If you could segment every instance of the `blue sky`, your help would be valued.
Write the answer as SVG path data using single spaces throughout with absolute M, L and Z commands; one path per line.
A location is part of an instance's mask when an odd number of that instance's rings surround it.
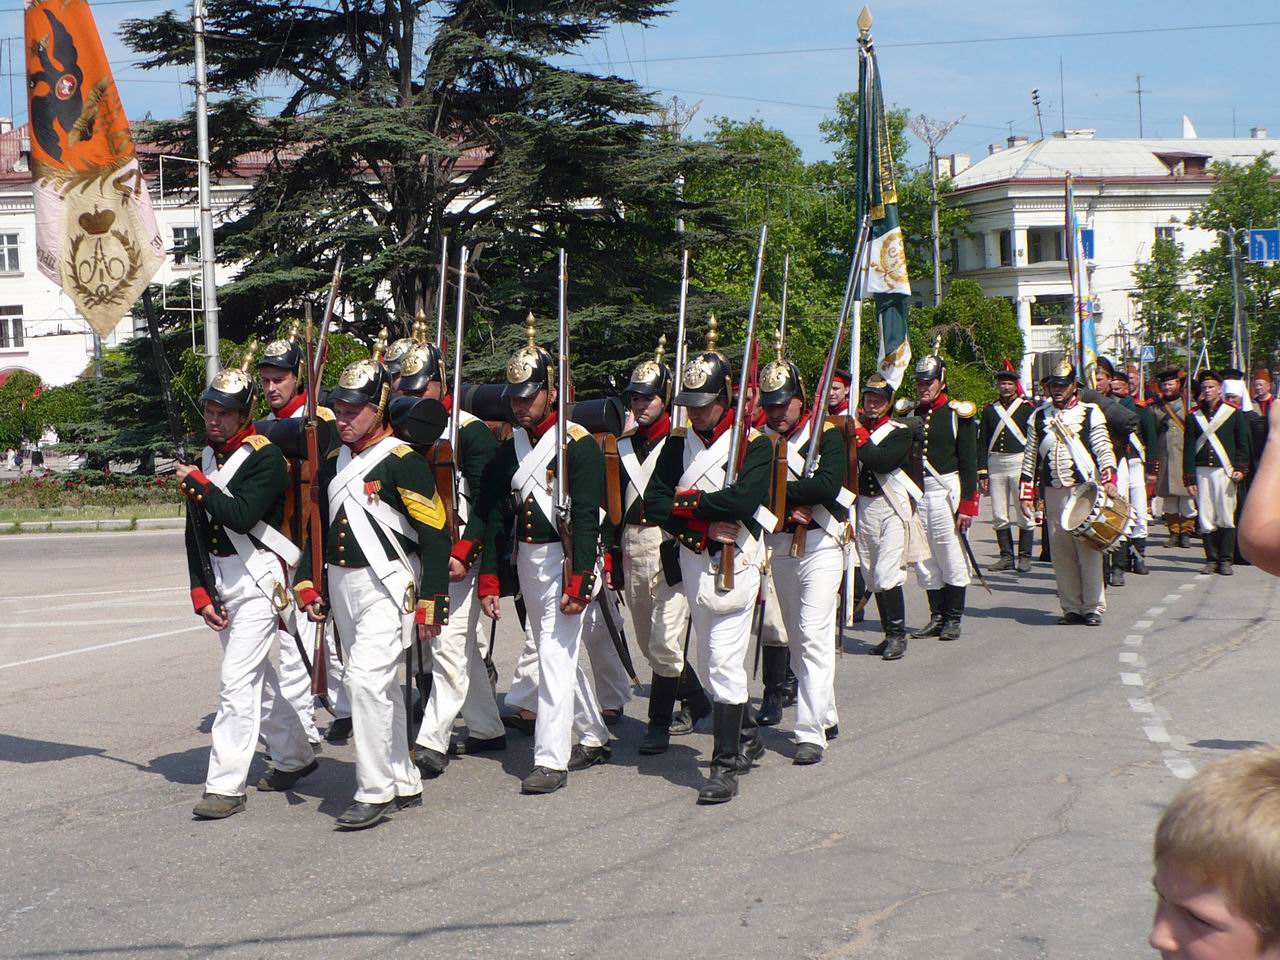
M 1186 0 L 1078 0 L 1073 5 L 1045 0 L 988 0 L 984 4 L 941 3 L 936 0 L 889 0 L 871 5 L 886 99 L 934 118 L 964 118 L 940 150 L 978 155 L 1012 131 L 1037 135 L 1030 90 L 1039 87 L 1046 133 L 1060 128 L 1064 102 L 1067 127 L 1093 127 L 1102 136 L 1137 136 L 1136 74 L 1141 73 L 1146 136 L 1180 136 L 1182 114 L 1189 115 L 1202 137 L 1231 135 L 1234 108 L 1237 136 L 1258 125 L 1280 137 L 1280 98 L 1274 64 L 1280 41 L 1280 4 L 1274 2 L 1212 5 Z M 708 58 L 714 55 L 854 46 L 859 3 L 822 0 L 677 0 L 670 15 L 648 29 L 616 29 L 583 53 L 593 68 L 633 78 L 659 92 L 702 105 L 689 134 L 697 137 L 715 114 L 744 119 L 755 116 L 789 134 L 812 160 L 829 154 L 817 129 L 839 92 L 856 86 L 856 54 L 844 51 Z M 110 34 L 106 40 L 129 116 L 174 116 L 190 103 L 191 90 L 178 82 L 180 71 L 145 73 L 128 65 L 131 54 Z M 121 20 L 174 6 L 169 0 L 133 0 L 129 3 L 95 7 L 100 26 L 109 35 Z M 26 118 L 22 78 L 8 76 L 11 62 L 21 71 L 20 45 L 5 44 L 0 110 L 8 113 L 11 94 L 19 120 Z M 22 28 L 17 0 L 0 0 L 0 35 L 20 36 Z M 1086 34 L 1063 38 L 974 43 L 956 41 L 1048 34 Z M 1276 25 L 1173 31 L 1166 28 L 1277 21 Z M 1064 63 L 1065 97 L 1059 93 L 1059 56 Z M 1166 31 L 1112 36 L 1099 33 L 1124 30 Z M 924 153 L 917 143 L 909 159 L 919 163 Z

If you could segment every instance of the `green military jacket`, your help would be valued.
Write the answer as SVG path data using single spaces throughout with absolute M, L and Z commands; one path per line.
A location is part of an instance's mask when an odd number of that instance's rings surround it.
M 859 484 L 859 495 L 869 497 L 882 496 L 884 492 L 876 474 L 887 475 L 898 469 L 905 469 L 910 459 L 913 442 L 913 430 L 909 425 L 891 420 L 884 420 L 894 428 L 878 441 L 873 441 L 871 436 L 881 424 L 877 424 L 869 430 L 866 426 L 860 426 L 855 434 L 858 445 Z
M 760 526 L 753 516 L 769 495 L 772 445 L 768 438 L 754 429 L 749 433 L 747 449 L 735 483 L 723 489 L 711 491 L 678 490 L 677 485 L 684 472 L 684 455 L 687 430 L 673 430 L 659 457 L 644 497 L 646 516 L 678 540 L 682 546 L 699 553 L 706 551 L 718 554 L 721 544 L 708 540 L 707 531 L 711 521 L 735 521 L 746 524 L 748 531 L 755 537 L 760 537 Z M 732 427 L 733 416 L 729 414 L 721 422 L 716 435 Z
M 786 502 L 789 513 L 790 506 L 824 506 L 837 521 L 847 521 L 850 511 L 836 499 L 845 482 L 848 452 L 841 432 L 835 425 L 824 418 L 815 471 L 811 477 L 789 478 L 786 484 Z M 812 414 L 808 413 L 797 426 L 797 430 L 812 422 Z M 783 526 L 784 531 L 794 531 L 796 524 L 787 520 Z M 806 440 L 799 451 L 802 458 L 806 455 L 810 441 Z M 781 440 L 780 435 L 766 427 L 766 435 Z M 817 529 L 819 525 L 816 520 L 808 523 L 808 529 Z
M 1146 407 L 1138 405 L 1132 396 L 1117 400 L 1122 405 L 1131 410 L 1137 415 L 1139 423 L 1138 430 L 1134 432 L 1141 444 L 1141 451 L 1133 442 L 1133 436 L 1129 438 L 1122 459 L 1138 458 L 1149 465 L 1156 458 L 1157 431 L 1155 415 Z
M 997 405 L 1013 411 L 1007 415 L 1021 430 L 1025 439 L 1029 420 L 1035 408 L 1035 404 L 1023 397 L 1014 396 L 1007 405 L 998 399 L 984 408 L 978 427 L 977 450 L 977 474 L 981 477 L 987 476 L 989 456 L 993 454 L 1023 454 L 1025 446 L 1004 423 L 996 409 Z
M 546 516 L 532 494 L 518 503 L 512 485 L 518 466 L 514 436 L 502 442 L 489 464 L 481 483 L 472 515 L 483 521 L 478 589 L 481 596 L 499 596 L 497 538 L 500 531 L 513 526 L 517 543 L 544 544 L 561 541 L 555 518 Z M 572 539 L 571 575 L 564 591 L 579 601 L 588 601 L 594 593 L 595 571 L 601 548 L 600 508 L 604 491 L 604 457 L 591 434 L 578 424 L 569 423 L 565 453 Z M 553 413 L 538 428 L 536 437 L 530 432 L 530 442 L 533 446 L 546 430 L 555 430 Z M 547 483 L 554 482 L 556 462 L 554 456 L 547 467 Z M 476 531 L 468 525 L 468 539 Z
M 216 485 L 200 470 L 190 473 L 180 486 L 181 492 L 209 515 L 207 546 L 212 555 L 232 556 L 236 552 L 225 530 L 247 535 L 260 520 L 278 529 L 283 519 L 287 474 L 286 462 L 279 448 L 249 426 L 213 451 L 216 468 L 221 469 L 235 452 L 243 446 L 250 448 L 251 452 L 229 481 L 225 492 Z M 185 542 L 193 606 L 198 613 L 211 603 L 210 592 L 214 585 L 204 583 L 202 559 L 197 549 L 192 516 L 189 512 L 186 523 Z M 262 545 L 252 538 L 256 546 Z
M 480 494 L 486 481 L 485 474 L 498 450 L 498 440 L 484 421 L 464 414 L 459 424 L 457 448 L 454 452 L 457 473 L 466 481 L 468 514 L 465 526 L 460 532 L 458 543 L 453 546 L 452 556 L 469 568 L 481 553 L 485 539 L 485 518 L 479 506 Z
M 1212 442 L 1199 443 L 1204 431 L 1196 414 L 1202 411 L 1198 408 L 1187 418 L 1185 441 L 1183 451 L 1183 465 L 1184 483 L 1194 484 L 1196 467 L 1225 467 L 1229 470 L 1247 471 L 1251 455 L 1251 444 L 1247 419 L 1236 409 L 1227 407 L 1233 411 L 1216 430 L 1216 438 L 1221 444 L 1229 462 L 1225 463 Z M 1203 414 L 1210 423 L 1224 404 L 1220 403 L 1213 413 Z
M 396 559 L 397 553 L 388 537 L 395 536 L 406 557 L 418 553 L 421 565 L 417 586 L 417 617 L 419 624 L 440 625 L 448 622 L 449 600 L 448 560 L 452 544 L 446 526 L 446 510 L 437 492 L 432 471 L 425 459 L 408 444 L 401 444 L 364 475 L 365 494 L 380 500 L 404 516 L 418 537 L 417 545 L 398 533 L 388 533 L 378 522 L 371 523 L 388 559 Z M 339 508 L 338 516 L 329 516 L 329 487 L 337 472 L 340 448 L 331 451 L 321 466 L 319 503 L 325 563 L 342 568 L 361 568 L 370 565 L 349 527 L 346 504 Z M 300 579 L 294 586 L 300 603 L 306 605 L 319 596 L 315 585 L 310 579 L 313 545 L 308 541 L 299 565 Z
M 948 401 L 942 394 L 937 405 L 921 416 L 923 428 L 925 460 L 941 475 L 958 472 L 960 481 L 960 497 L 962 501 L 974 499 L 977 491 L 978 456 L 977 433 L 973 404 L 962 401 Z

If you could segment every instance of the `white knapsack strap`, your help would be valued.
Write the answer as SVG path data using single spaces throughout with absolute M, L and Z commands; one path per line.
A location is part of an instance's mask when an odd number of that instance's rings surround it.
M 1218 431 L 1231 415 L 1233 408 L 1223 402 L 1219 407 L 1211 420 L 1205 417 L 1202 411 L 1197 410 L 1194 415 L 1197 423 L 1200 427 L 1201 433 L 1196 442 L 1196 454 L 1200 451 L 1206 443 L 1210 444 L 1213 450 L 1223 465 L 1229 470 L 1233 469 L 1233 463 L 1227 455 L 1225 448 L 1220 439 L 1217 435 Z
M 352 456 L 349 447 L 342 446 L 338 457 L 337 472 L 328 489 L 330 526 L 336 523 L 341 509 L 346 505 L 349 514 L 354 507 L 368 514 L 382 526 L 416 543 L 418 539 L 417 533 L 404 515 L 378 498 L 371 498 L 364 490 L 365 478 L 371 470 L 388 457 L 402 444 L 396 437 L 388 437 L 357 455 Z
M 684 470 L 677 484 L 677 491 L 697 487 L 705 480 L 708 489 L 717 490 L 723 488 L 732 430 L 727 430 L 710 446 L 704 446 L 700 437 L 693 430 L 686 434 L 684 450 Z
M 554 524 L 556 519 L 553 500 L 547 479 L 547 470 L 556 452 L 555 429 L 550 429 L 541 437 L 536 446 L 531 445 L 527 431 L 518 427 L 513 433 L 516 455 L 519 466 L 512 479 L 511 488 L 519 494 L 522 503 L 531 496 L 548 521 Z
M 988 453 L 993 448 L 1001 432 L 1006 430 L 1025 448 L 1027 438 L 1024 432 L 1018 425 L 1012 415 L 1025 401 L 1020 398 L 1015 398 L 1015 402 L 1007 409 L 998 402 L 992 405 L 1000 422 L 993 432 L 988 445 Z
M 223 530 L 238 558 L 242 561 L 261 593 L 279 610 L 287 609 L 291 601 L 277 556 L 290 566 L 295 565 L 300 557 L 300 550 L 278 532 L 260 520 L 250 532 L 271 549 L 256 546 L 248 536 L 223 526 Z M 225 493 L 229 493 L 228 489 L 230 481 L 247 460 L 253 448 L 243 444 L 231 455 L 220 469 L 211 448 L 205 447 L 202 457 L 202 469 L 209 481 Z M 290 548 L 287 552 L 272 546 L 267 530 Z
M 663 438 L 653 447 L 645 461 L 641 462 L 635 451 L 632 437 L 625 437 L 618 441 L 618 450 L 620 461 L 627 473 L 627 485 L 624 494 L 624 512 L 629 512 L 636 500 L 642 497 L 658 461 L 658 457 L 668 438 Z

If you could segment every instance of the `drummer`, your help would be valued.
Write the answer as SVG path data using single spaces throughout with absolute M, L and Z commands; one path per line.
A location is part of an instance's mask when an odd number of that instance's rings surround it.
M 1030 418 L 1020 481 L 1020 504 L 1025 515 L 1032 516 L 1037 486 L 1044 485 L 1045 517 L 1062 614 L 1059 624 L 1099 626 L 1105 605 L 1102 554 L 1085 540 L 1073 536 L 1064 522 L 1064 513 L 1082 498 L 1092 505 L 1099 482 L 1108 496 L 1116 498 L 1116 462 L 1104 416 L 1098 405 L 1080 400 L 1075 368 L 1065 359 L 1054 367 L 1047 384 L 1051 403 L 1038 408 Z M 1090 511 L 1082 507 L 1071 512 L 1085 515 Z

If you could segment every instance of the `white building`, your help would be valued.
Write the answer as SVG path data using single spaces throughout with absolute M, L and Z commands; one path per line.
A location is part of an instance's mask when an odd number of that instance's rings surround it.
M 1248 164 L 1264 151 L 1280 152 L 1280 140 L 1255 127 L 1248 139 L 1198 139 L 1187 122 L 1183 139 L 1096 139 L 1092 130 L 1068 130 L 1036 142 L 1012 136 L 1005 146 L 990 146 L 988 155 L 972 165 L 963 153 L 941 158 L 942 172 L 953 176 L 954 191 L 945 202 L 968 206 L 971 216 L 964 231 L 951 239 L 953 277 L 976 280 L 988 296 L 1006 297 L 1013 303 L 1029 352 L 1023 362 L 1023 376 L 1040 378 L 1062 353 L 1070 338 L 1071 288 L 1065 258 L 1065 177 L 1072 173 L 1076 211 L 1082 227 L 1093 230 L 1093 253 L 1087 264 L 1092 294 L 1100 302 L 1099 345 L 1103 352 L 1118 355 L 1126 335 L 1135 352 L 1141 340 L 1131 300 L 1134 266 L 1148 261 L 1156 237 L 1172 237 L 1188 256 L 1214 244 L 1211 233 L 1186 227 L 1187 216 L 1206 199 L 1215 182 L 1206 169 L 1216 160 Z

